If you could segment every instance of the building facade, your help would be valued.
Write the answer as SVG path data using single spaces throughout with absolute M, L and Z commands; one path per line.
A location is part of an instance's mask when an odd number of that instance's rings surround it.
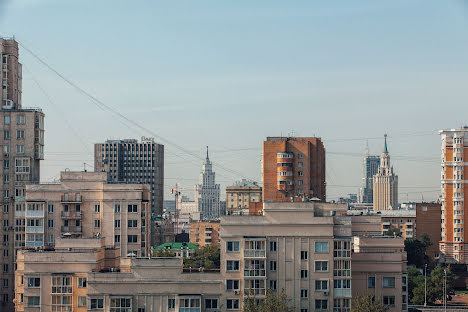
M 441 225 L 441 203 L 416 203 L 416 236 L 420 241 L 425 233 L 429 237 L 431 244 L 426 251 L 426 255 L 433 261 L 439 258 L 440 253 L 439 248 L 439 244 L 442 238 L 441 233 L 442 226 Z
M 373 177 L 378 173 L 378 169 L 380 165 L 380 156 L 369 155 L 369 151 L 367 147 L 366 154 L 364 158 L 363 166 L 363 170 L 362 187 L 360 188 L 359 199 L 359 203 L 373 203 Z
M 15 253 L 17 248 L 22 248 L 21 242 L 24 237 L 25 217 L 20 215 L 16 215 L 16 210 L 24 210 L 25 204 L 25 184 L 40 181 L 40 161 L 44 159 L 44 114 L 40 108 L 22 108 L 22 69 L 19 59 L 18 43 L 13 39 L 6 39 L 0 38 L 0 56 L 2 67 L 0 72 L 2 87 L 0 92 L 1 98 L 0 123 L 2 131 L 0 135 L 2 176 L 0 180 L 0 187 L 2 192 L 1 199 L 0 217 L 2 223 L 0 227 L 0 238 L 3 242 L 0 246 L 0 264 L 2 268 L 0 272 L 0 279 L 4 286 L 0 290 L 0 310 L 13 311 Z
M 387 135 L 385 135 L 385 141 L 384 150 L 380 158 L 380 163 L 377 174 L 374 175 L 373 180 L 373 209 L 377 211 L 382 210 L 389 210 L 398 209 L 398 176 L 394 174 L 393 167 L 390 163 L 390 156 L 388 152 L 387 143 Z
M 219 236 L 220 226 L 220 221 L 202 221 L 200 222 L 192 222 L 190 225 L 190 242 L 197 245 L 202 246 L 212 245 L 216 246 L 220 246 L 220 240 Z
M 262 168 L 263 196 L 263 202 L 270 201 L 290 201 L 292 197 L 318 198 L 321 201 L 326 202 L 325 167 L 325 149 L 321 138 L 293 137 L 268 137 L 263 143 Z
M 237 181 L 234 185 L 226 187 L 226 206 L 227 214 L 249 214 L 249 203 L 253 202 L 257 202 L 257 203 L 262 201 L 262 187 L 255 182 L 249 181 L 244 179 L 241 181 Z
M 147 184 L 151 186 L 151 212 L 156 216 L 161 216 L 163 212 L 164 172 L 164 145 L 155 143 L 153 139 L 143 137 L 141 142 L 135 139 L 115 140 L 108 140 L 103 143 L 99 143 L 95 144 L 94 155 L 94 167 L 96 172 L 106 171 L 109 181 L 135 184 L 139 183 L 143 184 Z
M 202 220 L 215 220 L 219 219 L 221 213 L 220 200 L 220 185 L 215 183 L 215 173 L 212 169 L 212 163 L 209 158 L 208 151 L 208 146 L 206 158 L 203 164 L 202 171 L 200 174 L 199 183 L 195 187 L 195 201 L 197 206 L 197 210 L 201 213 Z
M 381 216 L 382 224 L 382 234 L 384 234 L 388 231 L 392 229 L 398 229 L 404 239 L 416 239 L 417 226 L 416 221 L 417 215 L 416 210 L 382 210 L 377 213 Z
M 468 214 L 464 214 L 464 205 L 467 201 L 468 187 L 467 179 L 468 173 L 468 125 L 460 129 L 443 130 L 439 131 L 442 141 L 442 158 L 441 189 L 442 195 L 441 199 L 442 207 L 442 238 L 440 244 L 441 260 L 450 263 L 460 263 L 464 264 L 468 263 L 468 232 L 465 226 L 468 221 Z
M 31 184 L 26 186 L 26 200 L 24 210 L 14 210 L 24 216 L 25 220 L 25 239 L 19 243 L 29 248 L 54 247 L 57 237 L 103 237 L 107 246 L 118 246 L 123 255 L 147 256 L 150 249 L 151 228 L 150 223 L 150 191 L 148 185 L 111 183 L 107 181 L 107 174 L 103 172 L 61 172 L 60 184 Z

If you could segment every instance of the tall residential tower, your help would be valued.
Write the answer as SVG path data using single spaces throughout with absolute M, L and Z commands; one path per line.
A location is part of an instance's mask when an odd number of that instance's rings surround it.
M 468 222 L 468 215 L 464 213 L 464 205 L 467 200 L 468 189 L 467 185 L 468 167 L 468 125 L 460 129 L 443 130 L 439 131 L 442 141 L 442 170 L 441 174 L 442 208 L 442 239 L 440 243 L 441 260 L 445 262 L 468 263 L 468 247 L 466 243 L 468 240 L 468 232 L 465 226 Z
M 377 174 L 374 175 L 373 180 L 373 210 L 389 210 L 398 209 L 398 176 L 394 174 L 393 169 L 390 163 L 390 156 L 388 152 L 387 143 L 387 136 L 385 133 L 385 141 L 384 150 L 380 158 L 380 163 Z
M 0 246 L 1 263 L 0 278 L 3 286 L 0 290 L 0 311 L 13 311 L 14 277 L 16 248 L 24 247 L 25 237 L 25 183 L 40 182 L 40 160 L 44 159 L 44 115 L 41 109 L 35 108 L 23 108 L 21 103 L 22 85 L 22 67 L 18 60 L 19 55 L 18 44 L 14 39 L 6 39 L 0 38 L 0 57 L 2 65 L 1 74 L 2 87 L 0 91 L 1 98 L 0 121 L 2 131 L 0 135 L 2 176 L 0 180 L 0 187 L 2 191 L 0 215 L 2 222 L 0 229 L 0 238 L 3 242 Z M 26 238 L 34 234 L 26 232 Z
M 197 206 L 197 210 L 202 214 L 202 220 L 214 220 L 219 219 L 220 215 L 220 185 L 215 183 L 215 173 L 212 169 L 212 163 L 209 158 L 208 151 L 208 146 L 206 158 L 203 164 L 202 171 L 200 174 L 199 184 L 195 185 L 195 201 Z

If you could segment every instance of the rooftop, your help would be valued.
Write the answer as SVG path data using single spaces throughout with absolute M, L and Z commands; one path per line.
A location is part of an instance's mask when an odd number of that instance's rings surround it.
M 161 245 L 154 247 L 154 250 L 181 250 L 182 248 L 187 249 L 196 249 L 200 248 L 196 245 L 189 242 L 168 242 Z
M 249 180 L 243 179 L 241 181 L 237 181 L 231 186 L 229 187 L 260 187 L 257 182 Z

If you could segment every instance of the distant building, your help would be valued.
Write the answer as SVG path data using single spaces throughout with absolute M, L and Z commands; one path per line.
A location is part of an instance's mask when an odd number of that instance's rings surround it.
M 103 237 L 107 246 L 118 246 L 123 255 L 132 254 L 136 256 L 147 256 L 150 249 L 150 193 L 148 185 L 136 184 L 109 183 L 105 172 L 61 172 L 60 183 L 40 184 L 31 184 L 26 186 L 26 203 L 24 211 L 16 211 L 22 213 L 26 219 L 25 227 L 22 232 L 26 234 L 24 243 L 26 247 L 55 247 L 55 240 L 59 237 Z
M 153 139 L 143 138 L 140 144 L 137 139 L 114 140 L 108 140 L 103 143 L 99 143 L 95 144 L 94 155 L 94 167 L 96 172 L 106 171 L 109 182 L 113 182 L 136 183 L 147 184 L 151 186 L 151 213 L 156 216 L 161 216 L 163 212 L 164 167 L 164 146 L 160 144 L 155 143 Z
M 233 214 L 249 214 L 249 203 L 253 202 L 257 202 L 257 203 L 262 201 L 262 187 L 257 184 L 257 182 L 248 181 L 244 179 L 241 181 L 237 181 L 234 185 L 226 187 L 226 210 L 228 215 Z
M 416 210 L 383 210 L 376 213 L 381 216 L 382 220 L 382 234 L 385 234 L 388 230 L 393 229 L 399 229 L 403 238 L 406 239 L 416 239 Z
M 398 176 L 394 174 L 393 169 L 390 163 L 390 156 L 388 152 L 387 143 L 387 135 L 385 135 L 385 141 L 384 150 L 381 156 L 380 161 L 380 165 L 377 174 L 374 175 L 373 180 L 373 209 L 377 211 L 382 210 L 393 210 L 398 208 Z
M 199 183 L 195 187 L 195 201 L 197 206 L 197 210 L 201 213 L 202 220 L 215 220 L 219 219 L 220 215 L 220 185 L 215 183 L 215 173 L 212 169 L 212 163 L 209 158 L 208 151 L 208 146 L 206 158 L 203 164 L 202 171 L 200 174 L 200 178 Z
M 268 137 L 263 143 L 262 170 L 263 194 L 263 202 L 270 201 L 290 201 L 292 197 L 318 198 L 321 201 L 326 202 L 325 167 L 325 149 L 321 138 L 297 137 Z
M 154 250 L 156 253 L 160 251 L 165 251 L 172 252 L 176 254 L 176 257 L 188 258 L 193 252 L 195 250 L 199 248 L 199 246 L 189 242 L 168 242 L 161 245 L 155 247 Z
M 358 198 L 357 194 L 348 194 L 348 196 L 346 197 L 341 197 L 338 199 L 338 203 L 346 203 L 350 204 L 352 203 L 356 203 Z
M 442 238 L 440 243 L 441 261 L 448 263 L 455 263 L 468 264 L 468 230 L 466 216 L 464 212 L 464 207 L 468 202 L 467 166 L 468 158 L 468 125 L 459 129 L 443 130 L 439 131 L 442 141 L 442 164 L 441 181 L 442 195 L 441 199 L 442 207 Z
M 199 246 L 204 246 L 209 245 L 220 246 L 219 232 L 220 230 L 220 221 L 202 221 L 200 222 L 192 222 L 190 225 L 190 242 Z
M 359 203 L 373 203 L 373 179 L 374 175 L 378 173 L 378 169 L 380 165 L 380 157 L 378 156 L 369 155 L 369 150 L 370 149 L 366 148 L 366 154 L 364 158 L 363 169 L 362 187 L 360 188 L 359 199 Z
M 26 108 L 22 106 L 22 66 L 19 60 L 19 50 L 18 43 L 13 39 L 0 38 L 0 61 L 1 65 L 0 74 L 1 87 L 0 92 L 0 143 L 1 147 L 0 156 L 0 163 L 2 170 L 0 181 L 1 194 L 0 213 L 1 222 L 0 233 L 3 243 L 0 247 L 1 263 L 0 278 L 3 286 L 0 290 L 0 311 L 13 311 L 15 254 L 17 250 L 24 247 L 25 235 L 24 231 L 25 223 L 24 209 L 25 205 L 25 185 L 29 183 L 35 183 L 40 181 L 40 163 L 44 158 L 44 114 L 40 108 Z
M 441 231 L 442 227 L 441 220 L 441 203 L 416 203 L 416 238 L 420 240 L 424 234 L 427 234 L 430 240 L 431 244 L 426 251 L 426 255 L 433 261 L 439 258 L 440 252 L 439 248 L 439 244 L 441 240 Z

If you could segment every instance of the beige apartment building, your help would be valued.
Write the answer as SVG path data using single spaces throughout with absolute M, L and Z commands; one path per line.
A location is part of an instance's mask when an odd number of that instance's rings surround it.
M 393 167 L 390 163 L 390 156 L 388 152 L 387 143 L 387 136 L 385 133 L 385 141 L 384 150 L 380 158 L 380 164 L 377 172 L 373 178 L 373 208 L 375 211 L 386 210 L 391 210 L 398 209 L 398 176 L 394 174 Z
M 0 99 L 0 124 L 1 128 L 0 139 L 0 164 L 2 171 L 0 179 L 1 198 L 0 209 L 0 238 L 1 242 L 0 249 L 0 282 L 2 286 L 0 290 L 0 311 L 13 311 L 14 280 L 15 250 L 23 246 L 15 244 L 16 236 L 24 236 L 23 229 L 25 225 L 21 219 L 16 223 L 15 214 L 16 208 L 22 209 L 25 205 L 25 183 L 38 182 L 40 178 L 40 160 L 44 159 L 44 115 L 40 108 L 28 108 L 22 107 L 22 67 L 19 61 L 19 52 L 18 43 L 13 39 L 0 38 L 0 57 L 1 63 L 0 76 L 1 80 Z
M 190 223 L 190 242 L 199 246 L 204 246 L 209 245 L 220 246 L 220 240 L 219 236 L 220 226 L 220 221 L 201 221 L 199 222 L 194 222 Z
M 107 182 L 107 172 L 74 172 L 66 171 L 61 173 L 60 183 L 40 184 L 31 184 L 26 186 L 26 203 L 24 209 L 16 207 L 15 212 L 17 223 L 20 219 L 25 225 L 24 230 L 25 236 L 22 241 L 16 241 L 25 247 L 54 247 L 57 237 L 103 237 L 106 246 L 119 246 L 122 257 L 126 255 L 145 256 L 149 254 L 151 233 L 150 220 L 151 209 L 149 185 L 140 184 L 124 184 Z
M 399 229 L 401 234 L 404 239 L 416 239 L 416 210 L 383 210 L 376 212 L 381 216 L 382 220 L 382 234 L 385 234 L 388 230 L 393 229 Z
M 262 187 L 256 182 L 248 181 L 244 178 L 242 181 L 238 181 L 234 183 L 234 185 L 226 187 L 226 214 L 230 215 L 235 214 L 240 214 L 249 215 L 249 204 L 253 202 L 257 203 L 262 201 Z

